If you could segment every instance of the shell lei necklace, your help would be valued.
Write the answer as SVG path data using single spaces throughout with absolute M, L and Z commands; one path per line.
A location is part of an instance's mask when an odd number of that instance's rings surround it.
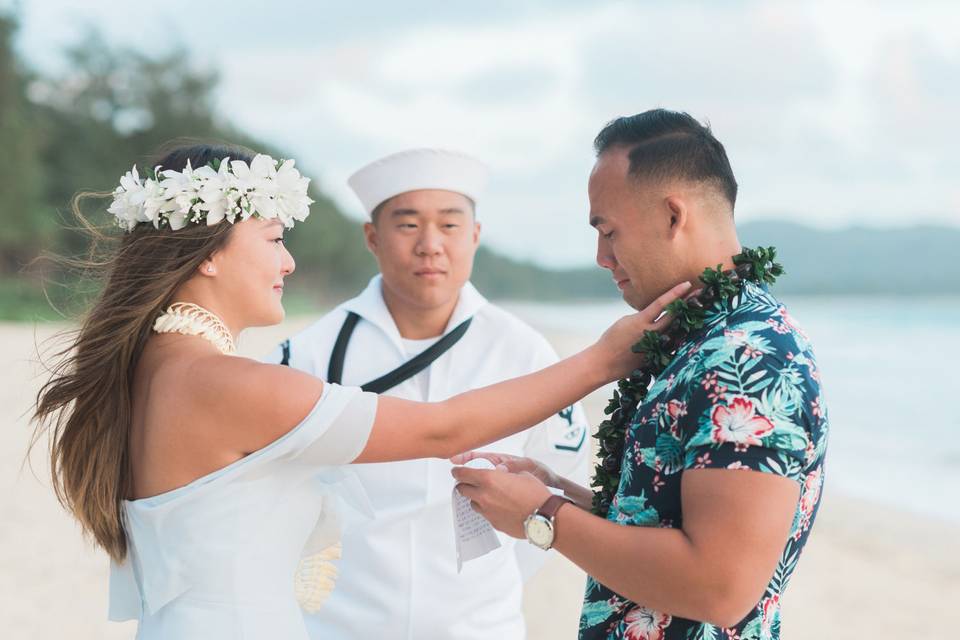
M 175 302 L 157 317 L 152 330 L 157 333 L 176 333 L 201 337 L 209 341 L 225 355 L 234 355 L 236 351 L 235 343 L 232 335 L 227 327 L 217 315 L 193 303 L 181 302 Z
M 594 437 L 599 440 L 601 461 L 596 466 L 591 486 L 595 488 L 591 512 L 605 518 L 619 486 L 626 434 L 635 411 L 645 398 L 655 378 L 665 370 L 692 331 L 704 326 L 706 308 L 739 293 L 745 280 L 770 285 L 784 272 L 783 267 L 774 261 L 777 252 L 774 247 L 761 247 L 757 249 L 743 248 L 741 253 L 733 257 L 734 269 L 725 273 L 719 264 L 716 269 L 707 268 L 700 277 L 703 287 L 698 294 L 671 302 L 665 309 L 674 317 L 669 326 L 661 332 L 646 331 L 641 340 L 632 347 L 633 352 L 644 356 L 641 367 L 633 371 L 629 377 L 618 381 L 618 386 L 604 411 L 608 418 L 601 422 Z

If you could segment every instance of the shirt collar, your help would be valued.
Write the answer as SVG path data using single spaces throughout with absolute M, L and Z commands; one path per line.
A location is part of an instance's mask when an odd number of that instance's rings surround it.
M 404 352 L 402 340 L 394 320 L 387 307 L 383 298 L 382 285 L 382 274 L 377 274 L 370 281 L 366 288 L 356 297 L 342 304 L 341 308 L 355 313 L 365 320 L 375 325 L 387 335 L 400 351 Z M 461 289 L 457 304 L 444 332 L 445 334 L 475 314 L 489 302 L 469 281 Z
M 759 297 L 771 295 L 766 283 L 756 283 L 752 281 L 746 281 L 739 292 L 729 299 L 718 300 L 706 308 L 704 326 L 691 332 L 687 339 L 691 343 L 711 333 L 728 322 L 730 317 L 738 313 L 741 306 L 745 301 L 754 300 Z

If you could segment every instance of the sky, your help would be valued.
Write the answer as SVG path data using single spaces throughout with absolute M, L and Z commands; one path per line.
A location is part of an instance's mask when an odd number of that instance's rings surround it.
M 592 138 L 611 119 L 657 107 L 683 110 L 708 123 L 725 146 L 740 186 L 736 214 L 739 222 L 776 218 L 828 229 L 855 226 L 899 227 L 923 223 L 960 225 L 960 134 L 955 123 L 960 110 L 960 2 L 740 2 L 546 2 L 489 0 L 483 3 L 222 1 L 22 0 L 18 48 L 37 69 L 62 70 L 62 48 L 78 40 L 88 25 L 98 26 L 109 42 L 160 54 L 179 44 L 188 48 L 198 68 L 220 70 L 217 109 L 225 120 L 283 149 L 351 216 L 362 220 L 363 211 L 345 181 L 354 170 L 379 157 L 409 147 L 440 146 L 474 154 L 492 168 L 488 192 L 478 204 L 485 243 L 501 252 L 549 266 L 592 265 L 596 233 L 588 227 L 587 177 L 593 163 Z

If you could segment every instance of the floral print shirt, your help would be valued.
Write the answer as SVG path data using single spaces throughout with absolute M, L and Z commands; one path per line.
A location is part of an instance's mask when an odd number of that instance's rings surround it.
M 638 408 L 627 431 L 620 483 L 607 519 L 625 526 L 682 528 L 681 479 L 687 469 L 716 468 L 771 473 L 795 480 L 801 487 L 791 534 L 764 595 L 744 620 L 730 629 L 656 612 L 621 596 L 589 578 L 580 623 L 581 639 L 672 640 L 776 640 L 780 633 L 780 599 L 806 541 L 820 501 L 828 425 L 820 390 L 820 377 L 808 339 L 777 300 L 767 290 L 748 281 L 741 293 L 708 309 L 704 328 L 694 333 L 650 389 L 645 401 Z

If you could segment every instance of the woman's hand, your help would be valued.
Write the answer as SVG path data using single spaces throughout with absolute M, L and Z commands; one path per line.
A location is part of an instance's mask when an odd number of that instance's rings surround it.
M 561 488 L 561 478 L 554 473 L 551 469 L 539 461 L 526 457 L 522 457 L 505 454 L 488 452 L 470 451 L 453 457 L 449 460 L 456 465 L 463 465 L 474 459 L 486 459 L 498 468 L 514 473 L 528 473 L 532 475 L 548 487 Z
M 629 376 L 632 371 L 642 365 L 642 357 L 632 352 L 631 347 L 642 338 L 645 331 L 659 331 L 665 329 L 673 318 L 668 314 L 662 314 L 668 304 L 684 295 L 692 287 L 689 281 L 674 286 L 641 311 L 622 318 L 609 327 L 592 348 L 597 351 L 598 365 L 605 367 L 608 372 L 608 380 L 612 381 Z

